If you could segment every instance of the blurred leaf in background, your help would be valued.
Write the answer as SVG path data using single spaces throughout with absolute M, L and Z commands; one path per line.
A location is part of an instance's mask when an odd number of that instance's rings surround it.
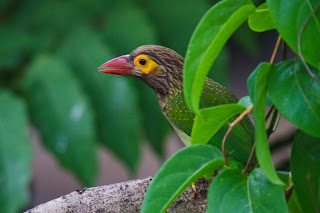
M 25 105 L 22 100 L 15 96 L 10 92 L 4 90 L 0 90 L 0 187 L 0 212 L 12 213 L 20 210 L 30 201 L 28 189 L 31 176 L 32 150 L 30 141 L 27 134 L 28 126 Z
M 60 165 L 65 168 L 71 170 L 84 185 L 93 185 L 97 172 L 97 164 L 96 149 L 94 144 L 96 140 L 93 123 L 93 112 L 85 96 L 67 66 L 60 61 L 48 56 L 40 56 L 34 60 L 32 64 L 27 69 L 27 74 L 22 83 L 22 89 L 25 94 L 28 103 L 32 121 L 36 127 L 40 130 L 44 145 L 48 150 L 52 152 L 59 161 Z
M 97 33 L 88 27 L 81 27 L 67 35 L 61 47 L 57 50 L 57 54 L 61 59 L 66 61 L 73 69 L 74 73 L 82 84 L 89 97 L 96 112 L 96 116 L 97 130 L 100 141 L 128 166 L 129 169 L 133 172 L 137 169 L 140 152 L 139 137 L 139 132 L 140 116 L 138 110 L 136 93 L 133 87 L 127 79 L 117 79 L 107 76 L 103 77 L 97 70 L 92 71 L 92 67 L 96 68 L 106 60 L 111 59 L 112 55 Z

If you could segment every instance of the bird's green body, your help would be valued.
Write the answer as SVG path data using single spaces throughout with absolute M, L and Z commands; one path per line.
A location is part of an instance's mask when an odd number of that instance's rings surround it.
M 168 48 L 156 45 L 146 45 L 137 48 L 128 55 L 118 57 L 107 62 L 99 67 L 101 72 L 120 75 L 128 75 L 137 77 L 151 87 L 155 92 L 157 96 L 163 113 L 185 144 L 190 146 L 190 138 L 195 116 L 188 108 L 185 102 L 182 85 L 183 68 L 184 58 L 174 51 Z M 253 126 L 248 117 L 245 117 L 232 131 L 227 140 L 226 145 L 226 149 L 230 155 L 229 160 L 230 164 L 236 167 L 243 167 L 248 160 L 253 144 L 254 137 Z M 206 108 L 224 104 L 237 103 L 237 98 L 228 90 L 224 87 L 208 78 L 207 78 L 202 91 L 202 95 L 200 101 L 200 108 Z M 224 136 L 229 126 L 226 124 L 211 138 L 210 143 L 219 148 L 221 148 Z
M 159 100 L 163 113 L 186 145 L 190 145 L 190 138 L 195 116 L 188 108 L 185 102 L 183 91 L 181 91 L 171 95 L 164 100 Z M 254 138 L 253 127 L 248 117 L 247 117 L 237 125 L 235 127 L 230 134 L 227 140 L 226 149 L 231 155 L 230 161 L 233 166 L 240 167 L 244 166 L 248 159 L 250 154 Z M 206 108 L 224 104 L 237 103 L 238 99 L 228 90 L 224 87 L 208 78 L 207 78 L 200 101 L 200 108 Z M 211 138 L 210 143 L 221 149 L 221 147 L 223 138 L 229 126 L 226 124 Z

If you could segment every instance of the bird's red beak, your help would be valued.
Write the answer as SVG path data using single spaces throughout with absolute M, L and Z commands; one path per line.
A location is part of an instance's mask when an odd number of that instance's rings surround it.
M 135 76 L 135 68 L 133 64 L 129 61 L 129 56 L 131 55 L 123 55 L 108 61 L 98 67 L 98 70 L 101 72 L 112 74 L 121 75 L 131 76 Z

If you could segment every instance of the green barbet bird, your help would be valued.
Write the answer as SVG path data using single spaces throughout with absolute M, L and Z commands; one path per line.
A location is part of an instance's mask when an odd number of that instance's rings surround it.
M 101 65 L 98 69 L 102 72 L 112 74 L 121 75 L 134 76 L 140 79 L 154 90 L 156 94 L 163 113 L 182 140 L 186 146 L 190 145 L 190 137 L 195 116 L 188 108 L 185 101 L 182 87 L 184 58 L 174 51 L 166 47 L 155 45 L 145 45 L 139 47 L 130 53 L 113 59 Z M 253 143 L 253 127 L 248 116 L 233 129 L 226 142 L 226 149 L 230 155 L 228 159 L 231 165 L 242 169 L 249 157 Z M 211 79 L 207 78 L 204 85 L 200 102 L 200 108 L 206 108 L 224 104 L 237 103 L 238 99 L 227 89 Z M 210 143 L 221 149 L 223 137 L 229 126 L 226 124 L 211 138 Z

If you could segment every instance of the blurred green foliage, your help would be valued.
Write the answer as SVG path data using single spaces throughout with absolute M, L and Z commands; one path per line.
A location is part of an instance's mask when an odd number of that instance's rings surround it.
M 184 56 L 190 37 L 199 20 L 213 2 L 208 0 L 172 1 L 118 0 L 120 1 L 102 0 L 93 1 L 85 0 L 10 0 L 0 1 L 0 179 L 1 186 L 5 186 L 8 190 L 0 190 L 0 212 L 15 212 L 28 203 L 28 184 L 31 178 L 30 160 L 32 156 L 29 139 L 25 137 L 28 124 L 20 119 L 26 119 L 39 130 L 44 147 L 53 154 L 61 166 L 73 174 L 83 185 L 93 185 L 98 173 L 97 142 L 108 149 L 134 173 L 138 167 L 143 137 L 160 157 L 164 156 L 164 141 L 170 129 L 169 124 L 162 115 L 155 96 L 152 91 L 140 82 L 129 80 L 119 77 L 99 73 L 96 69 L 102 63 L 120 54 L 126 54 L 142 44 L 160 44 L 170 47 Z M 228 48 L 225 48 L 214 66 L 214 79 L 227 86 L 227 72 Z M 255 51 L 255 36 L 245 25 L 236 40 L 249 52 Z M 8 155 L 5 150 L 9 150 L 12 155 Z M 16 160 L 10 160 L 14 154 Z M 10 184 L 15 184 L 14 188 L 10 188 Z

